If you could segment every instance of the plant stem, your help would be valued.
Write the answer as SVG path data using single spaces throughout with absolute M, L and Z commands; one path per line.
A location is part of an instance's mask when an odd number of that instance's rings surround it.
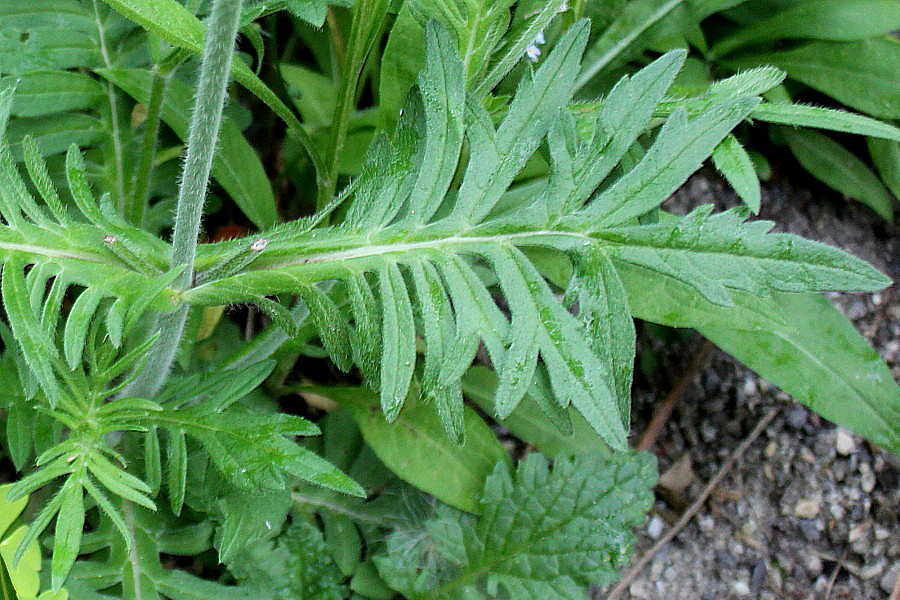
M 126 199 L 126 193 L 124 169 L 124 155 L 121 136 L 121 126 L 119 120 L 117 96 L 114 86 L 108 80 L 105 84 L 108 97 L 110 116 L 110 125 L 114 156 L 115 180 L 116 193 L 115 205 L 120 214 L 124 215 Z M 101 18 L 97 0 L 93 0 L 93 5 L 96 25 L 98 30 L 99 46 L 105 67 L 110 70 L 114 68 L 107 46 L 105 27 Z
M 243 0 L 215 0 L 209 20 L 188 140 L 188 146 L 177 203 L 174 234 L 172 267 L 185 269 L 174 286 L 185 289 L 191 286 L 201 218 L 225 103 L 235 39 L 238 29 Z M 182 304 L 175 312 L 159 315 L 155 325 L 161 333 L 159 342 L 150 353 L 146 366 L 122 394 L 143 397 L 152 397 L 162 386 L 168 377 L 183 335 L 189 309 L 188 304 Z
M 167 77 L 160 72 L 160 67 L 157 63 L 152 70 L 152 82 L 148 104 L 148 112 L 144 127 L 141 152 L 133 181 L 132 191 L 129 204 L 125 207 L 126 213 L 124 218 L 138 227 L 142 227 L 147 207 L 150 182 L 160 126 L 163 101 Z
M 243 0 L 215 0 L 210 18 L 206 37 L 192 119 L 188 136 L 187 151 L 177 203 L 173 239 L 173 267 L 185 266 L 185 271 L 178 282 L 186 288 L 191 281 L 201 219 L 220 128 L 234 49 L 234 42 L 238 29 Z
M 388 0 L 360 0 L 354 8 L 351 30 L 344 60 L 344 69 L 332 119 L 329 142 L 327 148 L 325 172 L 318 179 L 317 210 L 327 206 L 335 193 L 337 182 L 337 166 L 346 138 L 349 121 L 355 107 L 357 90 L 365 62 L 380 33 L 387 14 Z

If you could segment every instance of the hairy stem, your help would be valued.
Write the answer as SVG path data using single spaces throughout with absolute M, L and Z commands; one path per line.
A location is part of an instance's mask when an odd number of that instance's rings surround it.
M 114 86 L 108 80 L 105 84 L 108 97 L 110 116 L 110 125 L 114 156 L 115 182 L 116 194 L 115 205 L 121 215 L 125 213 L 126 193 L 124 169 L 124 155 L 121 136 L 121 125 L 119 120 L 117 96 Z M 106 68 L 113 70 L 114 66 L 107 45 L 105 26 L 101 18 L 97 0 L 93 0 L 94 13 L 98 34 L 100 51 Z
M 377 39 L 387 14 L 387 0 L 360 0 L 354 8 L 352 25 L 345 57 L 343 61 L 345 67 L 342 74 L 340 86 L 331 125 L 331 133 L 327 150 L 325 173 L 319 177 L 317 200 L 317 208 L 322 209 L 330 202 L 336 190 L 338 161 L 346 138 L 349 121 L 355 107 L 356 95 L 365 62 Z
M 180 281 L 182 286 L 190 285 L 201 219 L 220 128 L 234 49 L 234 41 L 237 34 L 243 0 L 215 0 L 206 36 L 193 114 L 188 137 L 187 151 L 177 203 L 173 239 L 173 267 L 186 266 Z
M 141 152 L 133 180 L 132 191 L 129 203 L 125 209 L 125 219 L 138 227 L 142 226 L 148 203 L 148 194 L 161 120 L 161 115 L 167 77 L 160 72 L 159 65 L 154 65 L 152 73 L 152 82 L 148 107 L 148 111 L 143 134 Z
M 220 128 L 234 49 L 234 41 L 237 34 L 243 0 L 215 0 L 208 25 L 188 140 L 188 147 L 177 204 L 173 244 L 173 268 L 183 267 L 184 271 L 174 285 L 185 289 L 191 284 L 201 218 Z M 184 332 L 189 306 L 183 305 L 175 312 L 158 316 L 156 326 L 161 333 L 159 343 L 152 349 L 145 367 L 123 394 L 151 398 L 162 386 L 168 377 Z

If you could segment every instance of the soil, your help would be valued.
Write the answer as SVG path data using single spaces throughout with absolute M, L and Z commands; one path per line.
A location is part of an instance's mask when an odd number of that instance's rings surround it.
M 729 455 L 773 406 L 782 405 L 781 412 L 714 492 L 699 514 L 649 563 L 622 598 L 679 600 L 774 599 L 844 599 L 863 600 L 888 599 L 900 574 L 900 458 L 819 417 L 717 349 L 703 370 L 695 377 L 656 444 L 662 478 L 657 502 L 640 533 L 635 558 L 642 556 L 693 501 Z M 864 206 L 841 197 L 797 174 L 780 174 L 764 187 L 762 217 L 776 222 L 779 229 L 838 246 L 873 264 L 894 279 L 900 277 L 900 250 L 894 228 Z M 636 379 L 633 409 L 634 434 L 638 435 L 703 341 L 685 332 L 680 341 L 660 340 L 644 327 L 639 347 L 656 362 L 655 368 Z M 877 294 L 829 294 L 887 362 L 896 378 L 900 378 L 900 293 L 895 286 Z M 700 204 L 713 202 L 719 210 L 739 204 L 736 196 L 714 172 L 701 170 L 669 202 L 666 208 L 682 214 Z M 603 590 L 596 590 L 595 598 L 605 598 Z

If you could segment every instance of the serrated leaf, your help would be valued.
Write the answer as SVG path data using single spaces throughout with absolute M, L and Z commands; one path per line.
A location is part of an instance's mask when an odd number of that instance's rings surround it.
M 603 226 L 611 226 L 623 223 L 657 207 L 692 174 L 734 127 L 750 114 L 760 100 L 746 96 L 718 105 L 689 121 L 684 113 L 678 110 L 673 113 L 661 129 L 654 144 L 640 162 L 609 189 L 601 194 L 589 208 L 587 212 Z
M 655 481 L 654 463 L 648 455 L 622 454 L 615 455 L 589 454 L 555 460 L 552 471 L 545 457 L 531 453 L 512 474 L 506 465 L 498 465 L 484 486 L 481 518 L 440 511 L 419 531 L 394 533 L 388 538 L 386 552 L 375 559 L 380 574 L 391 586 L 410 596 L 443 599 L 496 597 L 499 593 L 514 600 L 582 597 L 589 584 L 607 584 L 616 579 L 635 539 L 630 529 L 638 524 L 652 503 L 651 487 Z
M 727 289 L 736 289 L 766 296 L 770 290 L 798 292 L 841 288 L 861 291 L 878 289 L 889 284 L 889 279 L 863 261 L 823 244 L 788 234 L 767 233 L 774 224 L 766 221 L 744 222 L 745 211 L 734 209 L 719 214 L 710 214 L 712 206 L 706 205 L 673 222 L 608 229 L 598 233 L 610 255 L 617 260 L 646 267 L 694 286 L 710 301 L 725 305 L 732 303 Z
M 258 597 L 270 598 L 274 600 L 293 600 L 299 598 L 306 600 L 343 600 L 348 592 L 342 581 L 343 577 L 330 557 L 321 533 L 314 525 L 298 519 L 292 523 L 283 534 L 275 540 L 258 544 L 240 556 L 236 556 L 230 564 L 230 568 L 242 585 L 254 590 Z

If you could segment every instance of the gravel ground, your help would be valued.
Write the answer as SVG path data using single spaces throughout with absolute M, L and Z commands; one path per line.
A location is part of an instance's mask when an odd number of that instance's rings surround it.
M 900 459 L 812 413 L 717 349 L 704 370 L 695 378 L 655 446 L 663 475 L 656 505 L 639 536 L 636 558 L 649 549 L 697 496 L 724 461 L 772 406 L 782 405 L 781 413 L 745 454 L 695 518 L 646 567 L 622 598 L 679 600 L 772 599 L 888 599 L 900 573 Z M 762 217 L 775 221 L 780 229 L 838 246 L 870 262 L 896 280 L 900 275 L 896 232 L 865 207 L 840 198 L 813 182 L 780 176 L 764 188 Z M 895 287 L 877 294 L 834 294 L 830 297 L 888 362 L 896 379 L 900 377 L 900 296 Z M 658 361 L 652 377 L 637 377 L 634 399 L 635 431 L 639 433 L 701 342 L 696 336 L 666 343 L 643 334 L 640 346 Z M 694 176 L 667 206 L 680 214 L 701 203 L 714 202 L 719 210 L 737 204 L 735 196 L 715 174 L 707 171 Z

